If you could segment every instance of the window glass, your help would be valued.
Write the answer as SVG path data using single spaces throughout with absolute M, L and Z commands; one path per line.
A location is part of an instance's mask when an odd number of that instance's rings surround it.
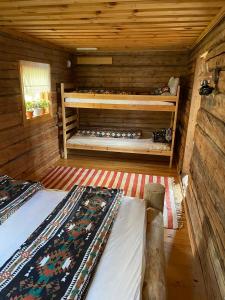
M 25 105 L 26 117 L 27 119 L 31 119 L 37 117 L 47 114 L 49 114 L 49 105 L 51 88 L 50 77 L 50 64 L 39 63 L 27 61 L 20 61 L 21 80 L 24 100 Z

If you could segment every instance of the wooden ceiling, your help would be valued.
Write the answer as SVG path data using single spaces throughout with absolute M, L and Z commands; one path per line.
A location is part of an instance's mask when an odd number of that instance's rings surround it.
M 119 0 L 115 1 L 97 0 L 19 0 L 15 1 L 7 0 L 0 0 L 0 30 L 16 30 L 25 34 L 74 50 L 78 47 L 96 47 L 100 50 L 122 50 L 177 49 L 185 49 L 193 47 L 202 37 L 222 19 L 225 14 L 225 0 L 135 0 Z

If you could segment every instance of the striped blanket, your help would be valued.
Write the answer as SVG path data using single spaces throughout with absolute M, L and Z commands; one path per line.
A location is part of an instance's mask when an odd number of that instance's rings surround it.
M 2 175 L 1 177 L 0 175 L 0 224 L 1 224 L 12 214 L 18 209 L 29 199 L 39 190 L 43 188 L 41 184 L 42 183 L 27 181 L 15 180 L 10 177 L 6 175 Z
M 84 187 L 74 186 L 64 199 L 62 200 L 54 210 L 26 241 L 2 267 L 0 270 L 0 300 L 15 299 L 39 300 L 52 299 L 83 299 L 86 293 L 89 284 L 108 239 L 109 235 L 120 205 L 121 191 L 116 189 Z

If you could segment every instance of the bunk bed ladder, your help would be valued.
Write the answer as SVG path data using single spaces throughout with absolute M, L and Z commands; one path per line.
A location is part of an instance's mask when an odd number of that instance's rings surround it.
M 64 155 L 64 159 L 67 159 L 68 155 L 67 154 L 67 140 L 74 134 L 74 130 L 77 130 L 79 125 L 79 110 L 78 108 L 76 109 L 72 109 L 74 113 L 74 110 L 76 111 L 76 113 L 70 114 L 68 116 L 64 102 L 65 104 L 64 99 L 65 99 L 64 94 L 64 85 L 65 84 L 61 83 L 61 92 L 62 110 L 62 116 L 63 134 L 63 145 Z
M 176 134 L 176 127 L 177 123 L 178 109 L 180 93 L 180 86 L 178 86 L 177 95 L 176 105 L 176 109 L 175 112 L 172 113 L 171 120 L 172 134 L 171 151 L 169 166 L 170 168 L 172 167 L 174 151 L 175 138 Z

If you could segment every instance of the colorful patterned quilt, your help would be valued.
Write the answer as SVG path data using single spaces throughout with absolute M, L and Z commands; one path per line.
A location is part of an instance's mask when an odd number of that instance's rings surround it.
M 112 189 L 75 186 L 44 221 L 33 233 L 20 248 L 0 269 L 0 299 L 18 299 L 34 300 L 45 299 L 84 299 L 91 279 L 95 271 L 108 239 L 114 221 L 118 211 L 122 194 L 120 190 Z
M 140 139 L 142 134 L 140 130 L 126 129 L 122 129 L 102 128 L 82 128 L 84 129 L 79 129 L 76 134 L 76 136 L 85 136 L 96 137 L 113 138 Z
M 1 224 L 13 213 L 20 207 L 29 199 L 39 190 L 43 188 L 41 184 L 42 183 L 27 181 L 15 180 L 6 175 L 2 175 L 1 177 L 0 175 L 0 224 Z

